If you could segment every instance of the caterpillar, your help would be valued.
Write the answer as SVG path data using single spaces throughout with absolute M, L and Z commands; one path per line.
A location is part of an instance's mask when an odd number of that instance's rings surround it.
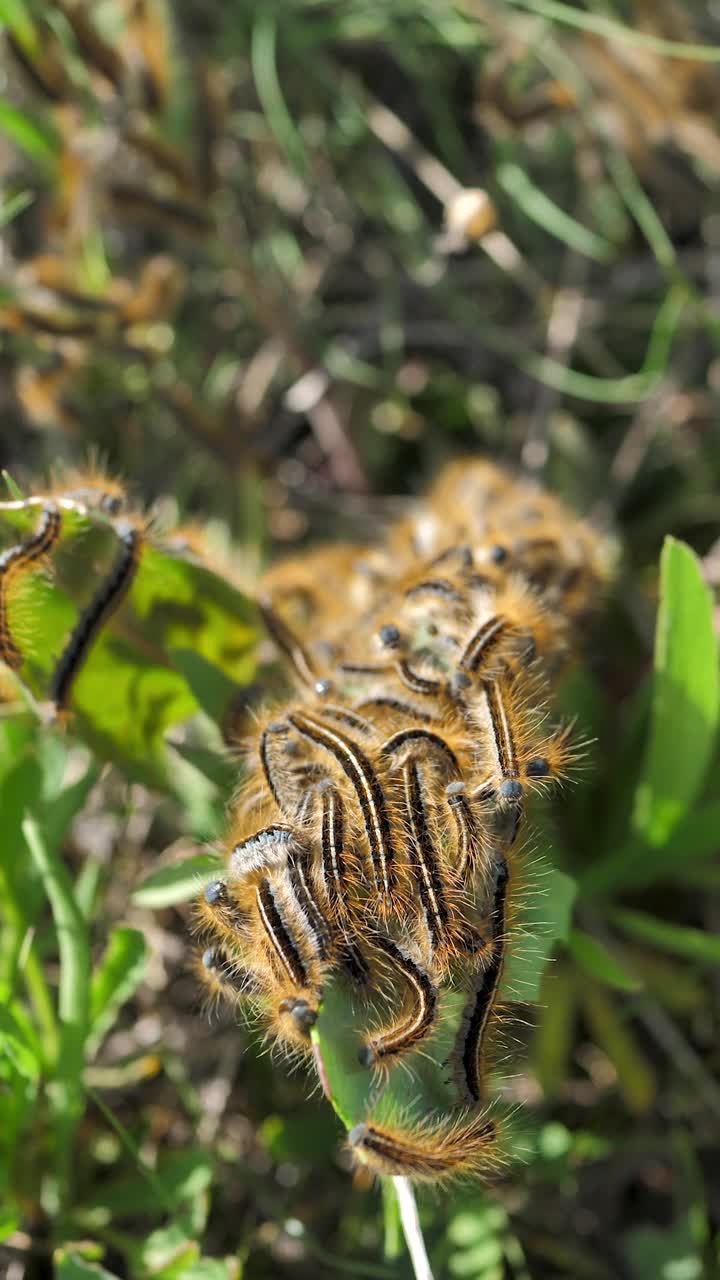
M 303 1059 L 323 1052 L 339 1002 L 345 1011 L 337 1034 L 375 1077 L 366 1112 L 348 1137 L 355 1158 L 373 1172 L 442 1183 L 460 1175 L 487 1176 L 499 1165 L 503 1126 L 493 1110 L 488 1069 L 497 1041 L 499 992 L 506 956 L 512 951 L 518 833 L 532 817 L 533 795 L 563 779 L 574 757 L 568 729 L 554 725 L 550 710 L 556 678 L 577 647 L 579 630 L 603 587 L 603 566 L 597 535 L 553 498 L 492 464 L 470 460 L 447 467 L 424 500 L 375 545 L 320 548 L 272 569 L 257 588 L 258 610 L 288 674 L 292 696 L 263 708 L 245 742 L 243 787 L 232 801 L 223 872 L 207 884 L 195 911 L 203 958 L 198 969 L 211 996 L 252 1011 L 274 1044 Z M 127 595 L 141 560 L 146 530 L 121 516 L 122 490 L 78 478 L 75 490 L 44 501 L 36 533 L 0 558 L 0 646 L 12 665 L 19 661 L 7 620 L 7 595 L 14 577 L 49 554 L 59 536 L 62 505 L 75 503 L 114 527 L 120 544 L 115 561 L 73 628 L 51 680 L 51 698 L 59 713 L 69 708 L 75 681 L 102 626 Z M 392 1108 L 394 1073 L 407 1072 L 419 1096 L 431 1071 L 437 1072 L 436 1111 L 413 1121 Z
M 43 506 L 39 522 L 35 532 L 22 542 L 10 548 L 0 555 L 0 659 L 13 670 L 19 670 L 23 661 L 23 654 L 12 633 L 9 620 L 9 601 L 12 590 L 24 573 L 43 563 L 60 538 L 62 523 L 62 517 L 57 505 L 50 500 Z
M 357 1161 L 365 1165 L 375 1174 L 383 1176 L 406 1176 L 416 1181 L 440 1184 L 454 1178 L 466 1176 L 486 1176 L 497 1171 L 501 1162 L 498 1123 L 484 1114 L 455 1121 L 432 1120 L 406 1127 L 361 1123 L 354 1127 L 348 1135 L 349 1145 Z
M 426 1119 L 385 1122 L 393 1102 L 353 1127 L 348 1138 L 355 1158 L 374 1173 L 442 1183 L 458 1176 L 489 1176 L 500 1164 L 502 1127 L 488 1098 L 487 1066 L 496 1042 L 498 991 L 512 934 L 515 844 L 534 792 L 563 778 L 573 757 L 567 729 L 554 727 L 547 711 L 555 679 L 574 648 L 576 629 L 590 609 L 604 579 L 596 535 L 555 499 L 490 464 L 472 461 L 448 466 L 419 510 L 392 527 L 378 548 L 342 547 L 316 550 L 273 569 L 260 587 L 261 613 L 297 691 L 295 702 L 275 705 L 261 718 L 249 759 L 248 797 L 235 803 L 226 880 L 210 882 L 200 913 L 202 931 L 238 958 L 244 991 L 279 1044 L 308 1053 L 309 1035 L 323 1037 L 324 992 L 339 988 L 359 1031 L 359 1063 L 382 1074 L 384 1089 L 397 1069 L 413 1073 L 442 1053 L 452 1078 L 442 1077 L 454 1100 Z M 236 1001 L 233 970 L 217 962 L 216 971 Z
M 401 980 L 411 993 L 410 1011 L 389 1026 L 373 1034 L 359 1052 L 359 1059 L 362 1065 L 369 1066 L 403 1054 L 422 1041 L 434 1025 L 437 1007 L 437 990 L 429 974 L 416 963 L 405 950 L 388 937 L 378 935 L 373 938 L 373 945 L 393 972 L 400 975 Z
M 55 669 L 51 682 L 50 697 L 57 714 L 68 711 L 73 686 L 104 623 L 118 608 L 129 591 L 138 569 L 144 540 L 143 530 L 133 524 L 117 527 L 120 549 L 110 572 L 80 616 Z

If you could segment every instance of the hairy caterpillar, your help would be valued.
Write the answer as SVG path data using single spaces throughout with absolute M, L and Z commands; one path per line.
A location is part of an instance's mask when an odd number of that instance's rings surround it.
M 73 685 L 87 657 L 93 643 L 107 618 L 118 609 L 130 588 L 139 566 L 144 536 L 141 529 L 130 524 L 117 528 L 120 547 L 116 559 L 106 579 L 100 586 L 81 615 L 69 638 L 55 670 L 51 683 L 51 699 L 58 714 L 68 709 Z
M 536 791 L 552 787 L 565 774 L 573 756 L 567 730 L 554 727 L 549 711 L 554 683 L 603 580 L 596 536 L 558 502 L 490 464 L 471 462 L 449 467 L 417 510 L 388 531 L 376 547 L 338 547 L 314 551 L 271 570 L 258 590 L 261 615 L 291 678 L 293 698 L 264 708 L 246 745 L 246 777 L 232 804 L 223 875 L 209 882 L 196 911 L 204 948 L 202 979 L 212 995 L 253 1011 L 275 1043 L 305 1057 L 328 1035 L 324 1011 L 340 998 L 348 1012 L 343 1031 L 363 1065 L 379 1076 L 367 1112 L 349 1136 L 354 1155 L 375 1172 L 441 1182 L 460 1174 L 484 1175 L 498 1166 L 501 1124 L 487 1110 L 488 1068 L 497 1043 L 498 995 L 506 954 L 512 950 L 518 833 Z M 115 564 L 75 626 L 52 680 L 52 695 L 59 710 L 68 705 L 73 683 L 101 626 L 121 602 L 137 571 L 145 534 L 133 523 L 119 524 L 114 492 L 78 482 L 79 498 L 115 528 L 121 544 Z M 435 1068 L 448 1095 L 429 1119 L 385 1121 L 402 1110 L 376 1107 L 376 1094 L 407 1074 L 411 1083 Z
M 49 501 L 43 507 L 36 531 L 22 542 L 4 552 L 0 557 L 0 659 L 14 670 L 19 669 L 23 661 L 22 651 L 13 637 L 10 626 L 8 608 L 10 595 L 14 586 L 24 573 L 43 563 L 59 539 L 62 525 L 61 514 L 55 502 Z
M 441 1183 L 460 1176 L 486 1176 L 497 1169 L 500 1163 L 497 1122 L 482 1114 L 474 1117 L 465 1117 L 457 1121 L 433 1120 L 403 1128 L 361 1123 L 349 1133 L 349 1143 L 354 1155 L 374 1173 L 387 1176 L 406 1176 L 420 1182 Z
M 573 629 L 588 611 L 602 578 L 596 537 L 560 503 L 489 464 L 475 462 L 447 467 L 424 506 L 394 528 L 378 548 L 326 548 L 273 569 L 263 584 L 262 611 L 269 632 L 286 661 L 302 701 L 273 709 L 259 727 L 252 807 L 237 806 L 229 864 L 232 889 L 247 916 L 229 913 L 219 881 L 211 884 L 201 920 L 222 946 L 245 930 L 238 954 L 253 974 L 257 991 L 248 993 L 281 1043 L 295 1049 L 315 1024 L 326 984 L 339 982 L 364 1030 L 358 1057 L 389 1080 L 397 1068 L 415 1070 L 416 1050 L 432 1054 L 433 1037 L 446 1014 L 445 992 L 468 992 L 451 1044 L 455 1108 L 419 1122 L 385 1124 L 369 1116 L 350 1133 L 351 1150 L 374 1172 L 431 1181 L 492 1172 L 499 1162 L 499 1125 L 486 1111 L 486 1065 L 495 1040 L 497 998 L 507 947 L 512 945 L 513 846 L 531 792 L 563 777 L 571 757 L 567 733 L 547 721 L 547 702 L 557 673 L 573 647 Z M 258 811 L 272 815 L 264 829 L 249 828 Z

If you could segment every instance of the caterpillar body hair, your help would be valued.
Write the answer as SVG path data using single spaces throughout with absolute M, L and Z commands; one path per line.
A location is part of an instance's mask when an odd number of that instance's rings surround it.
M 464 883 L 478 871 L 484 879 L 487 874 L 489 858 L 488 838 L 482 824 L 478 821 L 467 795 L 467 788 L 464 782 L 449 783 L 446 789 L 446 802 L 452 814 L 456 830 L 456 839 L 452 869 L 459 882 Z
M 453 1120 L 437 1119 L 405 1127 L 364 1123 L 355 1126 L 347 1137 L 355 1158 L 378 1176 L 405 1176 L 413 1181 L 440 1184 L 467 1176 L 488 1177 L 496 1174 L 502 1163 L 499 1138 L 500 1132 L 498 1122 L 485 1114 Z
M 448 947 L 450 940 L 450 910 L 447 891 L 429 824 L 423 793 L 420 769 L 416 760 L 411 759 L 403 767 L 402 776 L 408 827 L 412 851 L 412 865 L 417 885 L 417 889 L 431 945 L 433 951 Z
M 406 951 L 389 937 L 378 935 L 372 939 L 374 949 L 380 952 L 385 964 L 395 976 L 399 974 L 411 996 L 409 1011 L 382 1029 L 373 1034 L 359 1051 L 359 1061 L 366 1066 L 384 1064 L 387 1060 L 405 1053 L 420 1043 L 434 1026 L 437 1010 L 437 989 L 428 973 L 415 962 Z
M 12 634 L 9 618 L 9 601 L 14 585 L 22 575 L 42 563 L 59 540 L 62 526 L 62 516 L 55 502 L 47 502 L 42 509 L 39 522 L 36 529 L 28 538 L 3 552 L 0 556 L 0 659 L 14 671 L 22 667 L 23 653 Z
M 510 874 L 507 861 L 503 856 L 498 863 L 490 917 L 491 933 L 485 960 L 473 993 L 467 1007 L 454 1055 L 460 1082 L 468 1101 L 473 1104 L 481 1102 L 483 1091 L 483 1064 L 486 1036 L 494 1008 L 503 968 L 505 948 L 506 904 Z
M 379 695 L 379 696 L 367 699 L 357 705 L 356 710 L 361 713 L 367 714 L 388 712 L 399 718 L 429 725 L 440 718 L 430 713 L 425 709 L 391 695 Z
M 343 800 L 337 789 L 330 785 L 323 789 L 321 796 L 322 813 L 321 820 L 321 860 L 320 869 L 324 895 L 332 915 L 346 910 L 345 900 L 346 888 L 347 862 L 344 845 L 345 835 L 345 821 Z
M 414 727 L 398 731 L 384 743 L 380 753 L 391 762 L 409 748 L 415 757 L 438 761 L 444 773 L 454 779 L 461 779 L 461 771 L 457 756 L 450 744 L 438 733 L 420 727 Z
M 118 608 L 129 591 L 138 570 L 144 541 L 144 532 L 132 524 L 117 532 L 121 547 L 108 576 L 98 589 L 81 615 L 69 638 L 52 677 L 50 695 L 57 713 L 68 710 L 74 684 L 103 625 Z
M 241 948 L 243 940 L 247 933 L 250 921 L 250 913 L 233 891 L 234 887 L 231 881 L 220 878 L 208 883 L 197 905 L 199 931 L 207 936 L 221 939 L 223 946 L 235 951 Z
M 234 1006 L 242 1004 L 245 998 L 257 991 L 255 975 L 235 961 L 224 947 L 213 944 L 203 952 L 200 963 L 200 978 L 212 1000 L 216 1002 L 223 1001 Z
M 323 914 L 313 882 L 308 850 L 305 846 L 299 845 L 290 857 L 288 864 L 288 879 L 297 910 L 304 918 L 311 936 L 314 950 L 321 961 L 326 960 L 330 949 L 330 933 Z
M 264 874 L 268 871 L 286 865 L 290 851 L 299 843 L 295 828 L 285 824 L 273 824 L 255 832 L 251 835 L 233 846 L 230 856 L 230 868 L 233 878 L 245 879 L 257 872 Z
M 318 673 L 309 655 L 300 640 L 267 600 L 261 600 L 257 603 L 267 630 L 280 652 L 284 655 L 301 684 L 313 687 L 318 679 Z
M 286 978 L 296 989 L 304 989 L 310 985 L 308 967 L 288 921 L 283 917 L 275 890 L 268 877 L 263 877 L 255 889 L 255 896 L 258 915 L 268 948 Z
M 357 1047 L 359 1062 L 374 1076 L 371 1108 L 349 1136 L 354 1156 L 374 1173 L 442 1184 L 458 1176 L 488 1177 L 501 1163 L 506 1121 L 486 1108 L 491 1060 L 496 1056 L 501 984 L 517 882 L 512 847 L 533 794 L 563 778 L 572 757 L 567 730 L 553 727 L 546 711 L 556 676 L 575 642 L 602 578 L 596 537 L 559 503 L 495 466 L 462 462 L 445 469 L 425 503 L 393 527 L 377 548 L 343 547 L 309 552 L 269 571 L 259 589 L 267 629 L 289 666 L 298 695 L 259 716 L 248 744 L 245 786 L 234 800 L 224 876 L 209 885 L 199 914 L 203 930 L 219 953 L 211 981 L 237 1002 L 240 986 L 273 1040 L 305 1059 L 312 1053 L 322 1077 L 322 1049 L 336 1033 Z M 405 1071 L 418 1096 L 447 1099 L 422 1123 L 392 1112 L 392 1072 Z
M 396 886 L 395 855 L 386 800 L 377 774 L 369 759 L 357 744 L 319 719 L 294 711 L 287 717 L 289 723 L 299 734 L 331 755 L 346 775 L 354 790 L 364 823 L 374 885 L 378 898 L 386 907 L 392 904 Z
M 297 796 L 295 788 L 289 789 L 287 768 L 283 769 L 276 757 L 276 749 L 279 743 L 286 745 L 289 740 L 289 728 L 283 721 L 273 721 L 265 727 L 260 734 L 258 750 L 260 762 L 265 782 L 277 809 L 284 816 L 290 818 L 295 817 L 297 806 Z

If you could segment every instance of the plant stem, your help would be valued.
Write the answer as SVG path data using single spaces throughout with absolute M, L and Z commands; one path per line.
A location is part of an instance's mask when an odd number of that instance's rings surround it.
M 416 1280 L 434 1280 L 421 1229 L 413 1187 L 407 1177 L 393 1177 L 393 1183 L 398 1203 L 401 1221 Z

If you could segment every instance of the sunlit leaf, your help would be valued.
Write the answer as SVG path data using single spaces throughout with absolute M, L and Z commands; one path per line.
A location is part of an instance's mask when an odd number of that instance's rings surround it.
M 714 629 L 711 594 L 705 584 L 697 557 L 685 544 L 668 537 L 661 557 L 661 596 L 656 632 L 654 690 L 650 738 L 636 797 L 634 828 L 650 845 L 661 846 L 700 794 L 715 741 L 720 703 L 720 684 L 718 676 L 718 647 Z
M 90 1034 L 86 1051 L 90 1057 L 113 1025 L 120 1008 L 134 993 L 143 977 L 147 951 L 145 937 L 139 930 L 117 925 L 112 931 L 105 953 L 93 972 L 90 993 Z

